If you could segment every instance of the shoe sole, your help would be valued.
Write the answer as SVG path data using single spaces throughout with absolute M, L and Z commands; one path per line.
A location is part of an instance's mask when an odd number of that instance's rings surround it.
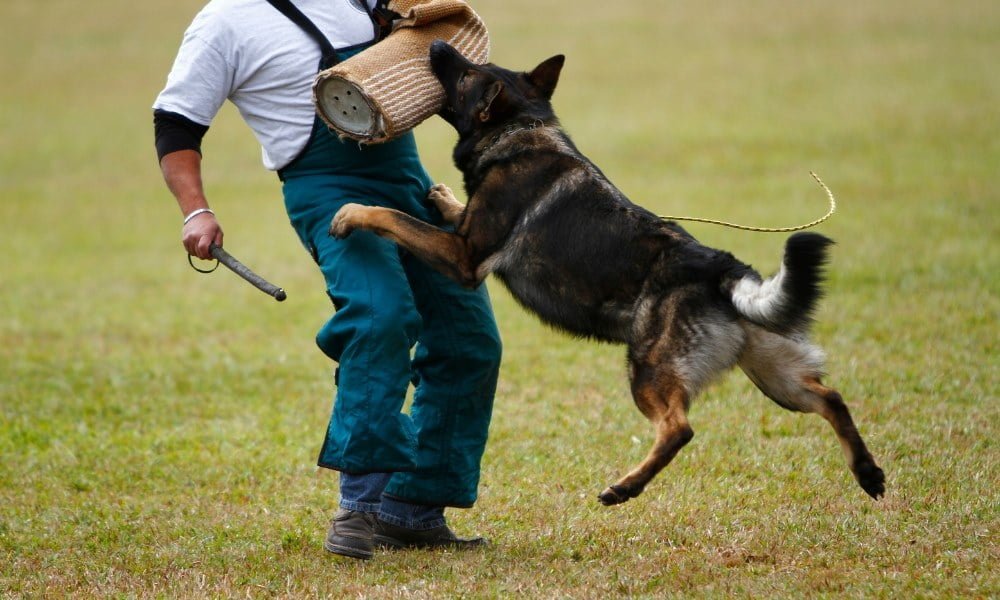
M 366 560 L 371 559 L 374 555 L 374 551 L 367 551 L 355 548 L 333 544 L 328 541 L 324 542 L 324 549 L 331 553 L 361 560 Z
M 394 538 L 377 535 L 375 535 L 373 540 L 375 547 L 383 549 L 403 549 L 413 547 L 417 547 L 405 543 Z
M 455 540 L 428 542 L 418 542 L 410 543 L 388 536 L 375 535 L 373 540 L 376 548 L 392 550 L 405 549 L 439 549 L 470 550 L 484 547 L 489 545 L 485 539 L 473 541 L 465 540 Z

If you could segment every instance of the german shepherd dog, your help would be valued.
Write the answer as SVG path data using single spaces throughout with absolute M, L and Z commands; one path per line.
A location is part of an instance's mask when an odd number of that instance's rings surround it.
M 824 355 L 807 337 L 831 240 L 815 233 L 798 233 L 788 238 L 780 270 L 768 280 L 727 252 L 705 247 L 680 227 L 629 201 L 561 130 L 550 101 L 565 59 L 560 55 L 548 59 L 529 72 L 513 72 L 491 64 L 474 65 L 446 43 L 438 40 L 430 49 L 431 68 L 447 93 L 441 115 L 460 135 L 452 158 L 463 174 L 468 203 L 463 206 L 444 185 L 433 186 L 428 196 L 451 227 L 440 229 L 392 209 L 347 204 L 333 218 L 329 234 L 343 239 L 357 229 L 369 230 L 392 241 L 464 286 L 475 287 L 494 272 L 520 303 L 550 325 L 580 337 L 625 344 L 631 391 L 636 405 L 655 427 L 655 441 L 644 461 L 597 496 L 605 506 L 635 498 L 694 436 L 685 414 L 694 396 L 716 376 L 737 364 L 766 396 L 787 410 L 819 413 L 833 426 L 853 475 L 865 492 L 877 499 L 884 494 L 884 476 L 866 447 L 839 393 L 820 382 Z

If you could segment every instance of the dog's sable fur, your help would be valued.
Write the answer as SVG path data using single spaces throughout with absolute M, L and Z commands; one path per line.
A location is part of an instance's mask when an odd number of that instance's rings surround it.
M 685 415 L 692 398 L 717 375 L 737 364 L 764 394 L 786 409 L 819 413 L 834 427 L 856 480 L 875 499 L 884 494 L 884 475 L 865 446 L 839 393 L 820 382 L 823 354 L 807 337 L 831 240 L 811 232 L 790 236 L 779 272 L 768 280 L 730 254 L 703 246 L 681 228 L 630 202 L 575 146 L 560 127 L 549 103 L 565 59 L 553 56 L 525 74 L 491 65 L 475 66 L 442 41 L 431 47 L 431 66 L 447 93 L 442 115 L 460 134 L 453 160 L 463 174 L 469 204 L 462 206 L 445 185 L 434 186 L 428 196 L 455 231 L 440 229 L 392 209 L 348 204 L 335 215 L 329 233 L 342 239 L 356 229 L 367 229 L 391 240 L 465 286 L 478 286 L 489 273 L 495 273 L 520 303 L 552 325 L 574 335 L 627 344 L 631 390 L 638 408 L 653 423 L 657 437 L 646 459 L 598 496 L 606 506 L 634 498 L 694 435 Z

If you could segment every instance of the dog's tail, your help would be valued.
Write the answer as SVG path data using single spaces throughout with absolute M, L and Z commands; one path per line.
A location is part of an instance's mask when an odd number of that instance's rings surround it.
M 781 334 L 804 331 L 808 329 L 816 305 L 822 294 L 821 285 L 827 260 L 827 249 L 834 241 L 817 233 L 796 233 L 787 240 L 782 264 L 777 274 L 763 281 L 759 275 L 749 268 L 735 272 L 722 282 L 723 291 L 728 293 L 737 312 L 746 319 L 771 331 Z

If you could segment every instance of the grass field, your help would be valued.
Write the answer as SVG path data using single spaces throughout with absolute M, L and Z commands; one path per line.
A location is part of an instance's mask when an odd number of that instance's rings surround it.
M 888 479 L 886 498 L 874 503 L 853 483 L 832 432 L 820 418 L 782 412 L 735 372 L 698 399 L 690 415 L 697 437 L 640 498 L 613 509 L 598 506 L 596 493 L 645 454 L 651 431 L 628 397 L 622 349 L 575 341 L 544 328 L 491 282 L 506 353 L 478 505 L 449 515 L 455 530 L 488 535 L 493 546 L 473 553 L 389 552 L 365 564 L 332 557 L 320 545 L 336 501 L 336 475 L 314 466 L 332 400 L 332 369 L 311 341 L 330 309 L 317 272 L 285 223 L 277 179 L 260 166 L 259 148 L 230 105 L 205 139 L 207 188 L 232 252 L 288 290 L 289 300 L 278 305 L 226 272 L 202 277 L 189 269 L 179 242 L 180 214 L 161 181 L 152 147 L 150 105 L 164 80 L 183 30 L 202 2 L 5 0 L 0 9 L 0 224 L 0 596 L 25 597 L 688 597 L 999 597 L 1000 477 L 997 320 L 1000 315 L 1000 195 L 995 188 L 1000 159 L 1000 4 L 990 1 L 677 3 L 636 2 L 481 0 L 475 4 L 491 28 L 495 62 L 524 69 L 557 52 L 569 57 L 554 104 L 578 145 L 634 200 L 662 213 L 697 215 L 762 225 L 793 225 L 823 214 L 825 198 L 807 174 L 815 169 L 839 197 L 839 212 L 819 230 L 838 240 L 815 338 L 829 351 L 830 381 L 841 390 Z M 776 267 L 785 238 L 692 224 L 691 232 L 768 272 Z M 423 156 L 434 178 L 460 186 L 449 157 L 453 133 L 435 119 L 418 129 Z

